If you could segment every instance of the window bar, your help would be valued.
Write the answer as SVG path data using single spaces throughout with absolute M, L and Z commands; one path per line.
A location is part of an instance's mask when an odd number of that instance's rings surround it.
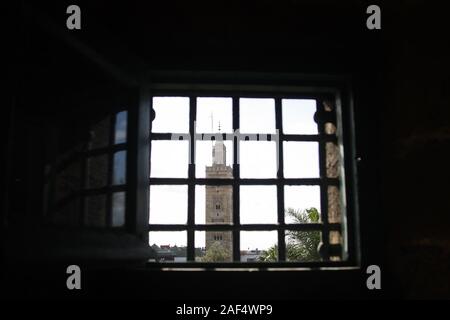
M 188 188 L 188 218 L 187 225 L 188 223 L 187 238 L 187 261 L 195 261 L 195 243 L 194 238 L 195 210 L 195 147 L 196 143 L 195 134 L 196 107 L 197 103 L 196 104 L 197 99 L 193 96 L 190 97 L 189 130 L 189 158 L 188 181 L 189 179 Z
M 151 193 L 151 189 L 150 187 L 152 183 L 153 179 L 154 178 L 150 178 L 150 174 L 152 169 L 151 157 L 152 153 L 152 142 L 154 139 L 154 134 L 152 131 L 152 123 L 154 120 L 156 116 L 155 112 L 153 108 L 153 95 L 152 93 L 149 97 L 149 105 L 150 103 L 149 110 L 150 108 L 149 117 L 150 123 L 148 131 L 149 133 L 148 148 L 149 152 L 148 161 L 149 164 L 148 177 L 150 184 L 148 188 L 148 199 L 150 199 Z M 150 226 L 149 222 L 152 212 L 150 212 L 150 208 L 149 206 L 148 224 Z
M 277 197 L 278 219 L 278 225 L 285 227 L 284 199 L 284 184 L 280 183 L 277 183 Z M 278 230 L 278 261 L 285 261 L 286 259 L 285 232 L 284 228 L 283 229 Z M 282 134 L 282 102 L 281 98 L 276 98 L 275 101 L 276 128 L 278 136 Z M 278 179 L 283 179 L 283 141 L 280 137 L 278 140 L 279 145 L 277 149 L 278 153 L 277 159 L 278 163 L 277 162 L 278 167 L 277 176 Z
M 240 262 L 240 232 L 239 228 L 240 224 L 240 210 L 239 203 L 240 199 L 239 186 L 240 173 L 239 162 L 239 158 L 240 138 L 235 136 L 233 146 L 233 194 L 232 198 L 233 204 L 233 233 L 232 237 L 233 249 L 233 262 Z M 239 128 L 239 97 L 232 97 L 233 115 L 233 132 L 236 133 Z
M 109 190 L 106 195 L 106 215 L 105 220 L 106 218 L 105 225 L 107 227 L 112 227 L 112 195 L 111 186 L 113 185 L 114 163 L 114 149 L 109 149 L 108 156 L 108 164 L 107 185 Z M 114 145 L 115 122 L 116 114 L 110 115 L 109 138 L 108 148 L 110 148 Z
M 315 185 L 325 184 L 328 186 L 339 186 L 339 178 L 327 178 L 323 179 L 317 178 L 292 178 L 282 179 L 268 178 L 264 179 L 250 178 L 239 179 L 239 185 L 274 185 L 278 183 L 288 185 L 310 185 L 317 186 Z M 188 184 L 190 179 L 184 178 L 151 178 L 149 183 L 153 185 L 171 185 Z M 230 185 L 231 179 L 213 178 L 196 178 L 192 180 L 194 180 L 196 185 Z
M 329 142 L 333 142 L 337 143 L 337 137 L 334 135 L 324 134 L 326 135 L 306 134 L 286 134 L 286 135 L 281 133 L 280 136 L 280 140 L 287 141 L 305 141 L 318 142 L 322 141 Z
M 199 231 L 232 231 L 238 229 L 241 231 L 263 231 L 284 230 L 286 226 L 281 226 L 278 224 L 247 224 L 237 227 L 233 225 L 221 224 L 197 224 L 190 228 Z M 186 230 L 186 226 L 182 224 L 149 224 L 148 231 L 182 231 Z M 296 231 L 321 231 L 324 226 L 320 223 L 308 223 L 304 224 L 295 224 L 289 225 L 289 230 Z M 329 225 L 329 230 L 334 231 L 341 231 L 341 227 L 340 223 L 333 223 Z
M 130 101 L 130 107 L 128 108 L 127 137 L 127 159 L 126 202 L 126 223 L 127 229 L 137 234 L 142 241 L 148 243 L 148 232 L 146 227 L 149 222 L 149 186 L 147 183 L 149 177 L 150 155 L 150 135 L 152 123 L 152 101 L 150 93 L 145 88 L 136 94 L 137 99 Z
M 322 246 L 320 254 L 323 260 L 328 261 L 330 256 L 329 251 L 329 231 L 330 229 L 328 223 L 328 186 L 327 182 L 326 161 L 326 143 L 324 139 L 319 140 L 319 159 L 320 177 L 323 182 L 320 185 L 321 213 L 321 219 L 323 224 L 322 235 Z M 323 136 L 325 135 L 323 116 L 324 112 L 323 100 L 316 100 L 317 120 L 318 130 L 320 135 Z

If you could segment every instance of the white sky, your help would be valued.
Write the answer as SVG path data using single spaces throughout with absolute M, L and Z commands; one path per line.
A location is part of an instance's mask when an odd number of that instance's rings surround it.
M 187 186 L 160 186 L 152 185 L 150 191 L 150 223 L 165 224 L 183 224 L 187 222 Z M 275 178 L 277 171 L 277 143 L 273 141 L 242 141 L 239 150 L 241 178 Z M 188 177 L 189 141 L 152 141 L 151 177 L 184 178 Z M 277 198 L 276 186 L 241 186 L 240 213 L 241 223 L 277 223 Z M 162 133 L 189 133 L 189 97 L 155 97 L 152 102 L 156 117 L 152 124 L 152 131 Z M 284 176 L 288 178 L 306 178 L 319 177 L 318 142 L 284 142 Z M 219 120 L 222 133 L 232 133 L 232 98 L 197 98 L 196 133 L 214 133 L 218 131 Z M 240 98 L 240 133 L 275 133 L 275 106 L 274 99 L 260 99 Z M 315 100 L 282 99 L 283 128 L 285 134 L 317 134 L 317 127 L 313 117 L 316 107 Z M 285 207 L 300 209 L 315 207 L 320 210 L 320 186 L 285 186 Z M 266 249 L 277 242 L 277 232 L 258 231 L 241 232 L 241 249 Z M 205 166 L 212 164 L 212 141 L 196 141 L 196 177 L 205 178 Z M 150 244 L 186 246 L 187 234 L 183 232 L 150 232 Z M 196 186 L 195 223 L 205 223 L 205 186 Z M 227 165 L 232 165 L 233 154 L 232 141 L 225 141 Z M 204 232 L 195 232 L 195 247 L 205 247 Z

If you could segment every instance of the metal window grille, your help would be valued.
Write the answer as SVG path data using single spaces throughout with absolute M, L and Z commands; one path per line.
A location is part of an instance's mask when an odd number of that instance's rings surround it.
M 149 88 L 147 92 L 147 104 L 151 110 L 146 113 L 155 115 L 151 105 L 152 97 L 165 96 L 189 97 L 189 134 L 177 134 L 190 140 L 190 150 L 194 150 L 194 144 L 201 138 L 201 134 L 195 133 L 194 123 L 196 119 L 197 105 L 197 97 L 231 97 L 233 109 L 233 131 L 238 130 L 240 121 L 240 98 L 272 98 L 275 102 L 275 118 L 279 144 L 277 177 L 265 179 L 241 178 L 238 156 L 239 139 L 233 136 L 233 179 L 196 178 L 195 171 L 194 152 L 191 152 L 187 178 L 149 178 L 149 185 L 188 185 L 187 224 L 148 224 L 148 231 L 187 231 L 187 263 L 148 263 L 152 267 L 158 268 L 169 267 L 196 267 L 209 268 L 232 267 L 267 268 L 308 267 L 313 268 L 354 266 L 358 264 L 357 228 L 356 217 L 356 172 L 354 164 L 353 125 L 350 94 L 347 87 L 308 88 L 304 87 L 267 87 L 261 86 L 247 87 L 220 87 L 196 86 L 163 85 Z M 275 185 L 277 190 L 278 222 L 273 224 L 240 224 L 240 187 L 250 185 Z M 195 224 L 195 186 L 232 186 L 233 195 L 232 224 Z M 321 203 L 321 223 L 293 224 L 285 223 L 284 186 L 319 186 Z M 284 178 L 283 173 L 283 145 L 284 141 L 318 141 L 320 178 Z M 195 252 L 194 237 L 196 231 L 228 231 L 232 233 L 233 263 L 209 263 L 195 262 Z M 314 99 L 316 103 L 316 111 L 314 119 L 318 127 L 318 134 L 283 134 L 282 111 L 282 99 Z M 240 262 L 240 231 L 276 231 L 278 235 L 278 262 Z M 320 231 L 322 235 L 320 251 L 321 260 L 314 262 L 288 262 L 286 258 L 286 246 L 285 239 L 287 231 Z M 343 148 L 341 163 L 342 170 L 340 177 L 327 177 L 326 144 L 330 142 Z M 344 217 L 341 222 L 330 222 L 328 211 L 329 206 L 328 189 L 331 186 L 339 188 L 344 206 L 341 213 Z M 173 133 L 150 133 L 150 141 L 159 140 L 170 140 Z M 339 232 L 343 241 L 331 244 L 329 239 L 332 232 Z M 337 128 L 336 133 L 327 133 L 324 126 L 328 123 L 333 123 Z M 227 134 L 221 133 L 224 142 L 228 139 Z M 333 105 L 332 110 L 327 110 L 326 105 Z M 150 121 L 150 132 L 152 119 L 149 115 Z

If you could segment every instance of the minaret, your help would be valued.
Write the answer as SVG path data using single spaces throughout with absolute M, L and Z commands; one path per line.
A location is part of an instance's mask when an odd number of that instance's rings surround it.
M 216 141 L 213 147 L 212 151 L 213 165 L 226 165 L 226 148 L 222 140 L 218 140 L 220 141 Z M 219 124 L 219 135 L 221 130 L 220 125 L 220 121 Z
M 232 198 L 232 186 L 217 186 L 209 185 L 205 186 L 206 192 L 205 224 L 232 224 L 232 209 L 233 205 Z M 233 177 L 232 168 L 226 165 L 226 147 L 222 140 L 217 140 L 212 147 L 212 166 L 206 166 L 206 178 L 229 179 Z M 229 261 L 232 261 L 232 245 L 231 232 L 207 231 L 206 234 L 206 251 L 214 242 L 218 242 L 229 254 Z M 219 126 L 219 134 L 220 132 L 220 124 Z

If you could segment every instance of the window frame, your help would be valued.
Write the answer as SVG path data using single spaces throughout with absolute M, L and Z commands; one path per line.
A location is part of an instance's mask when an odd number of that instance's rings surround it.
M 126 112 L 128 117 L 128 109 L 115 107 L 113 112 L 109 113 L 106 119 L 108 126 L 107 142 L 104 146 L 96 147 L 91 147 L 90 142 L 83 142 L 83 147 L 79 150 L 72 152 L 61 161 L 54 160 L 50 166 L 49 173 L 45 175 L 46 184 L 48 184 L 46 195 L 44 198 L 44 208 L 47 220 L 50 225 L 56 225 L 55 218 L 57 211 L 71 202 L 76 202 L 79 206 L 78 222 L 75 224 L 64 225 L 73 229 L 78 227 L 91 230 L 99 230 L 122 231 L 126 230 L 126 222 L 128 214 L 127 201 L 128 185 L 127 187 L 128 175 L 129 136 L 128 118 L 127 120 L 127 137 L 125 141 L 116 143 L 115 138 L 117 118 L 119 113 Z M 65 196 L 60 199 L 56 199 L 55 191 L 56 187 L 56 176 L 71 165 L 79 163 L 80 169 L 80 179 L 77 190 Z M 103 226 L 88 225 L 86 221 L 88 202 L 90 197 L 104 196 L 105 220 Z M 100 186 L 88 186 L 89 176 L 88 169 L 90 160 L 102 156 L 106 157 L 106 180 L 104 185 Z M 124 214 L 125 224 L 121 226 L 113 226 L 113 194 L 125 192 Z M 115 153 L 125 152 L 125 182 L 116 184 L 113 183 Z
M 138 131 L 142 134 L 138 140 L 142 147 L 137 151 L 142 162 L 145 158 L 147 165 L 138 168 L 139 181 L 146 177 L 147 187 L 141 193 L 140 203 L 147 203 L 147 207 L 141 204 L 141 211 L 137 213 L 141 221 L 146 221 L 147 229 L 140 225 L 141 237 L 148 243 L 148 231 L 187 231 L 187 263 L 171 263 L 149 262 L 148 267 L 158 269 L 175 269 L 192 268 L 221 269 L 225 268 L 238 269 L 273 269 L 336 268 L 359 267 L 360 260 L 357 189 L 352 92 L 349 79 L 345 76 L 331 77 L 283 77 L 271 75 L 273 84 L 257 83 L 265 78 L 251 74 L 245 74 L 242 83 L 237 84 L 225 82 L 223 77 L 210 83 L 199 82 L 205 78 L 201 76 L 195 81 L 176 82 L 168 81 L 148 83 L 141 88 Z M 189 132 L 193 137 L 196 114 L 196 97 L 231 97 L 233 102 L 233 130 L 239 129 L 239 98 L 273 98 L 275 102 L 276 127 L 279 131 L 279 168 L 276 179 L 240 179 L 237 163 L 237 143 L 233 143 L 233 179 L 195 178 L 194 156 L 192 152 L 187 178 L 150 178 L 150 148 L 152 140 L 170 139 L 171 133 L 151 133 L 151 122 L 153 117 L 152 96 L 182 96 L 190 98 Z M 240 231 L 261 230 L 277 230 L 278 236 L 279 260 L 285 259 L 285 230 L 319 230 L 323 233 L 324 257 L 328 258 L 335 251 L 341 249 L 329 244 L 329 231 L 341 230 L 339 223 L 328 224 L 328 201 L 325 187 L 329 185 L 339 185 L 340 178 L 345 184 L 345 191 L 343 195 L 346 205 L 341 214 L 345 215 L 347 224 L 343 224 L 343 234 L 348 234 L 346 243 L 348 255 L 344 261 L 292 262 L 285 261 L 252 263 L 240 261 L 239 235 Z M 311 137 L 317 135 L 286 134 L 282 133 L 282 119 L 281 102 L 283 98 L 298 99 L 315 99 L 319 108 L 323 108 L 322 100 L 332 100 L 336 108 L 337 130 L 334 140 L 319 129 L 318 138 Z M 186 225 L 150 225 L 148 204 L 149 186 L 155 182 L 159 184 L 182 184 L 188 186 L 188 221 Z M 203 225 L 195 224 L 195 189 L 196 185 L 233 185 L 233 225 Z M 241 185 L 277 185 L 278 224 L 239 224 L 239 199 L 239 189 Z M 284 224 L 284 185 L 292 185 L 290 182 L 297 182 L 293 185 L 316 185 L 321 186 L 321 224 L 288 225 Z M 283 177 L 283 141 L 319 141 L 320 177 L 311 179 L 295 179 Z M 221 263 L 209 263 L 195 262 L 195 248 L 194 237 L 195 231 L 231 231 L 233 235 L 233 262 Z M 342 164 L 343 172 L 339 178 L 322 178 L 322 173 L 326 174 L 325 143 L 331 140 L 337 142 L 340 147 L 345 145 Z M 192 151 L 196 139 L 190 139 Z M 147 141 L 146 149 L 141 141 Z M 222 139 L 226 139 L 225 132 Z

